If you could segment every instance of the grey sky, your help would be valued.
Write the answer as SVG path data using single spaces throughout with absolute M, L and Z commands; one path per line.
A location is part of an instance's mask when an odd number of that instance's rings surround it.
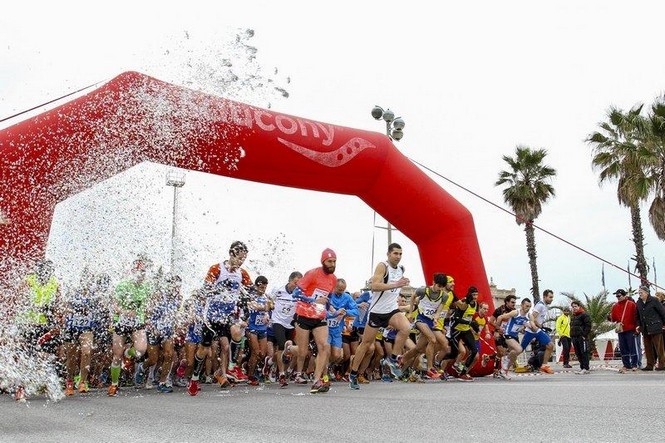
M 553 184 L 558 196 L 545 206 L 537 224 L 624 268 L 633 251 L 628 210 L 618 206 L 612 185 L 600 189 L 590 165 L 591 153 L 584 140 L 612 104 L 626 109 L 639 101 L 649 102 L 664 89 L 665 61 L 660 54 L 660 27 L 665 7 L 656 2 L 587 1 L 544 4 L 524 1 L 504 2 L 443 3 L 433 10 L 400 2 L 337 2 L 320 6 L 307 2 L 244 2 L 187 6 L 167 2 L 140 4 L 118 0 L 110 7 L 32 2 L 8 5 L 0 18 L 0 118 L 131 69 L 177 83 L 193 79 L 194 87 L 206 65 L 214 68 L 230 49 L 223 44 L 228 29 L 254 28 L 257 59 L 279 83 L 290 77 L 289 99 L 233 91 L 237 98 L 262 106 L 269 100 L 277 111 L 346 126 L 382 131 L 383 126 L 368 114 L 374 104 L 393 109 L 406 120 L 405 137 L 397 146 L 402 152 L 502 206 L 501 191 L 493 186 L 499 170 L 505 168 L 500 156 L 513 153 L 516 143 L 549 150 L 547 163 L 559 172 Z M 205 251 L 225 250 L 232 239 L 251 235 L 294 248 L 286 253 L 291 265 L 303 271 L 316 265 L 322 248 L 335 247 L 340 257 L 338 274 L 358 288 L 371 270 L 372 211 L 352 197 L 323 195 L 314 203 L 331 216 L 324 223 L 299 225 L 297 213 L 313 203 L 312 193 L 192 175 L 183 191 L 193 207 L 183 214 L 199 237 L 208 239 Z M 523 297 L 531 286 L 523 232 L 511 217 L 443 181 L 435 179 L 472 211 L 488 275 L 501 287 L 515 287 Z M 536 232 L 541 288 L 592 293 L 600 290 L 600 262 L 540 232 Z M 646 258 L 661 268 L 660 285 L 665 281 L 665 250 L 645 218 Z M 405 244 L 405 264 L 415 285 L 424 282 L 414 246 L 398 237 Z M 245 204 L 249 198 L 254 199 L 256 212 L 227 221 L 221 214 L 228 206 Z M 629 279 L 624 273 L 605 266 L 608 288 L 625 287 Z M 153 216 L 161 222 L 168 217 L 170 206 L 166 189 L 158 198 L 166 206 Z M 210 265 L 214 252 L 199 252 L 196 260 Z M 148 174 L 156 185 L 163 172 L 157 168 Z M 385 233 L 376 230 L 376 244 L 385 246 Z M 376 261 L 384 254 L 377 246 Z M 196 60 L 192 67 L 182 60 Z

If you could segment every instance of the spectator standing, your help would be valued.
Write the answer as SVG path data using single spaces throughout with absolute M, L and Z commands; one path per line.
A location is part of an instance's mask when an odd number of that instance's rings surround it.
M 559 343 L 562 347 L 563 367 L 566 368 L 573 368 L 569 363 L 570 357 L 571 342 L 570 331 L 570 315 L 571 313 L 570 308 L 563 308 L 563 312 L 556 320 L 556 332 L 559 339 Z
M 580 370 L 575 374 L 585 375 L 590 373 L 589 362 L 589 342 L 588 338 L 591 331 L 591 319 L 588 313 L 584 310 L 579 301 L 574 301 L 570 304 L 574 315 L 571 320 L 570 329 L 571 340 L 580 364 Z
M 614 292 L 618 302 L 613 305 L 610 315 L 610 320 L 617 323 L 615 330 L 618 335 L 619 345 L 623 366 L 618 372 L 624 373 L 630 370 L 636 371 L 639 367 L 635 336 L 636 322 L 635 318 L 636 314 L 636 305 L 634 301 L 627 296 L 627 292 L 621 288 Z
M 647 361 L 645 367 L 641 370 L 648 371 L 653 370 L 656 364 L 656 356 L 658 360 L 658 365 L 655 370 L 665 370 L 665 351 L 663 343 L 663 335 L 662 330 L 665 323 L 665 309 L 656 297 L 651 296 L 649 286 L 643 284 L 639 289 L 639 298 L 636 304 L 637 309 L 637 313 L 636 317 L 637 325 L 636 331 L 642 334 L 644 342 L 645 353 Z

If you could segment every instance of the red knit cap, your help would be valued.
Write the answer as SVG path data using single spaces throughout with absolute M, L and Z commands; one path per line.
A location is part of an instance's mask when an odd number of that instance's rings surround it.
M 332 258 L 332 259 L 336 259 L 336 254 L 332 249 L 328 248 L 326 248 L 322 253 L 320 262 L 322 263 L 326 260 Z

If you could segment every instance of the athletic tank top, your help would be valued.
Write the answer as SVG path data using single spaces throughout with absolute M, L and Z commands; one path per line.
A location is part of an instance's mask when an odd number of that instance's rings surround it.
M 389 313 L 397 309 L 398 309 L 398 299 L 401 288 L 395 288 L 383 291 L 373 291 L 369 311 L 370 313 L 383 314 Z M 387 273 L 384 278 L 384 283 L 388 284 L 393 283 L 399 280 L 403 277 L 403 266 L 400 265 L 396 268 L 392 268 L 387 261 L 383 262 L 387 269 Z
M 510 318 L 507 323 L 506 327 L 506 331 L 505 335 L 510 335 L 511 337 L 518 338 L 519 333 L 529 320 L 528 315 L 528 311 L 526 314 L 522 314 L 521 310 L 519 308 L 516 316 Z
M 461 317 L 465 320 L 469 322 L 473 320 L 473 317 L 476 312 L 477 304 L 473 306 L 470 304 L 468 304 L 466 309 Z M 458 323 L 455 327 L 456 330 L 461 331 L 467 331 L 471 329 L 470 324 Z
M 434 315 L 441 304 L 443 300 L 444 291 L 442 290 L 435 294 L 431 291 L 431 288 L 427 287 L 424 292 L 425 292 L 424 296 L 419 300 L 418 305 L 418 312 L 422 315 L 428 318 L 433 319 Z

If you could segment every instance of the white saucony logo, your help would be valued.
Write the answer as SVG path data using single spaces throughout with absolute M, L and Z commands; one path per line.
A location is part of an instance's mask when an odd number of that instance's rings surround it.
M 278 141 L 295 151 L 308 158 L 322 165 L 333 168 L 341 166 L 345 164 L 351 160 L 362 151 L 369 148 L 375 148 L 377 147 L 364 139 L 358 137 L 354 137 L 336 150 L 328 152 L 321 152 L 306 148 L 278 137 Z

